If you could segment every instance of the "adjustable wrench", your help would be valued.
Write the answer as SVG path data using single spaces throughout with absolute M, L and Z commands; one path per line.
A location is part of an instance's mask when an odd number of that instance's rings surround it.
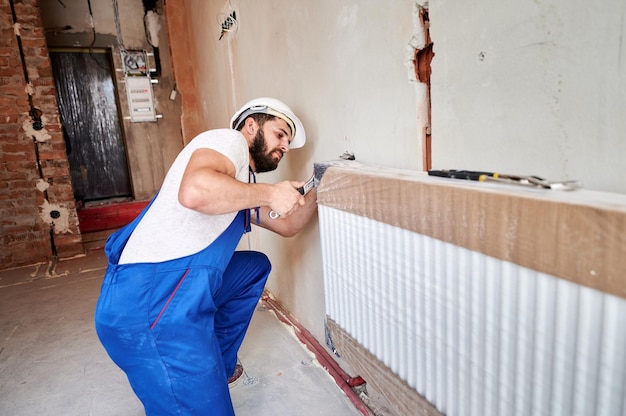
M 301 195 L 305 196 L 309 191 L 317 186 L 316 183 L 315 175 L 314 175 L 301 187 L 296 188 L 296 189 Z M 281 216 L 279 214 L 273 210 L 272 209 L 269 213 L 269 217 L 272 219 L 276 219 Z

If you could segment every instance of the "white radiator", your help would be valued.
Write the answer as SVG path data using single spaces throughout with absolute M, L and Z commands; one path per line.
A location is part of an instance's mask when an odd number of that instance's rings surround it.
M 490 416 L 533 415 L 557 416 L 626 415 L 626 299 L 609 294 L 405 229 L 346 211 L 326 206 L 322 199 L 319 211 L 327 315 L 395 373 L 446 415 Z M 354 204 L 368 203 L 360 193 L 354 197 Z

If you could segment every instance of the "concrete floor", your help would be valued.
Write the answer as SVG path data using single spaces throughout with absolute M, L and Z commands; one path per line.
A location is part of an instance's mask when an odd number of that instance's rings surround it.
M 93 313 L 106 263 L 102 250 L 94 250 L 84 257 L 60 261 L 51 275 L 48 264 L 41 264 L 0 272 L 0 415 L 23 416 L 113 416 L 138 416 L 144 414 L 142 405 L 135 397 L 124 375 L 110 360 L 96 337 L 93 322 Z M 245 370 L 244 379 L 230 391 L 237 415 L 273 416 L 288 415 L 331 415 L 336 416 L 361 414 L 327 372 L 293 334 L 292 329 L 278 320 L 273 312 L 260 303 L 240 352 L 240 358 Z

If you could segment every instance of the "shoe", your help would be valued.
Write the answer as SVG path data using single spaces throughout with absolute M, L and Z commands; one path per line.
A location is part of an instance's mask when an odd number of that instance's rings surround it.
M 243 367 L 241 364 L 237 363 L 235 367 L 235 369 L 232 375 L 228 380 L 228 384 L 229 388 L 231 388 L 238 384 L 240 380 L 241 381 L 243 373 Z

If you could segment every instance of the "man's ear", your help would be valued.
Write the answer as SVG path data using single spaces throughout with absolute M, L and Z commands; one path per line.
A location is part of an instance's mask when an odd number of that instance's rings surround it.
M 244 124 L 244 128 L 246 132 L 248 135 L 252 136 L 256 135 L 257 132 L 259 127 L 257 122 L 251 117 L 249 117 L 245 120 Z

